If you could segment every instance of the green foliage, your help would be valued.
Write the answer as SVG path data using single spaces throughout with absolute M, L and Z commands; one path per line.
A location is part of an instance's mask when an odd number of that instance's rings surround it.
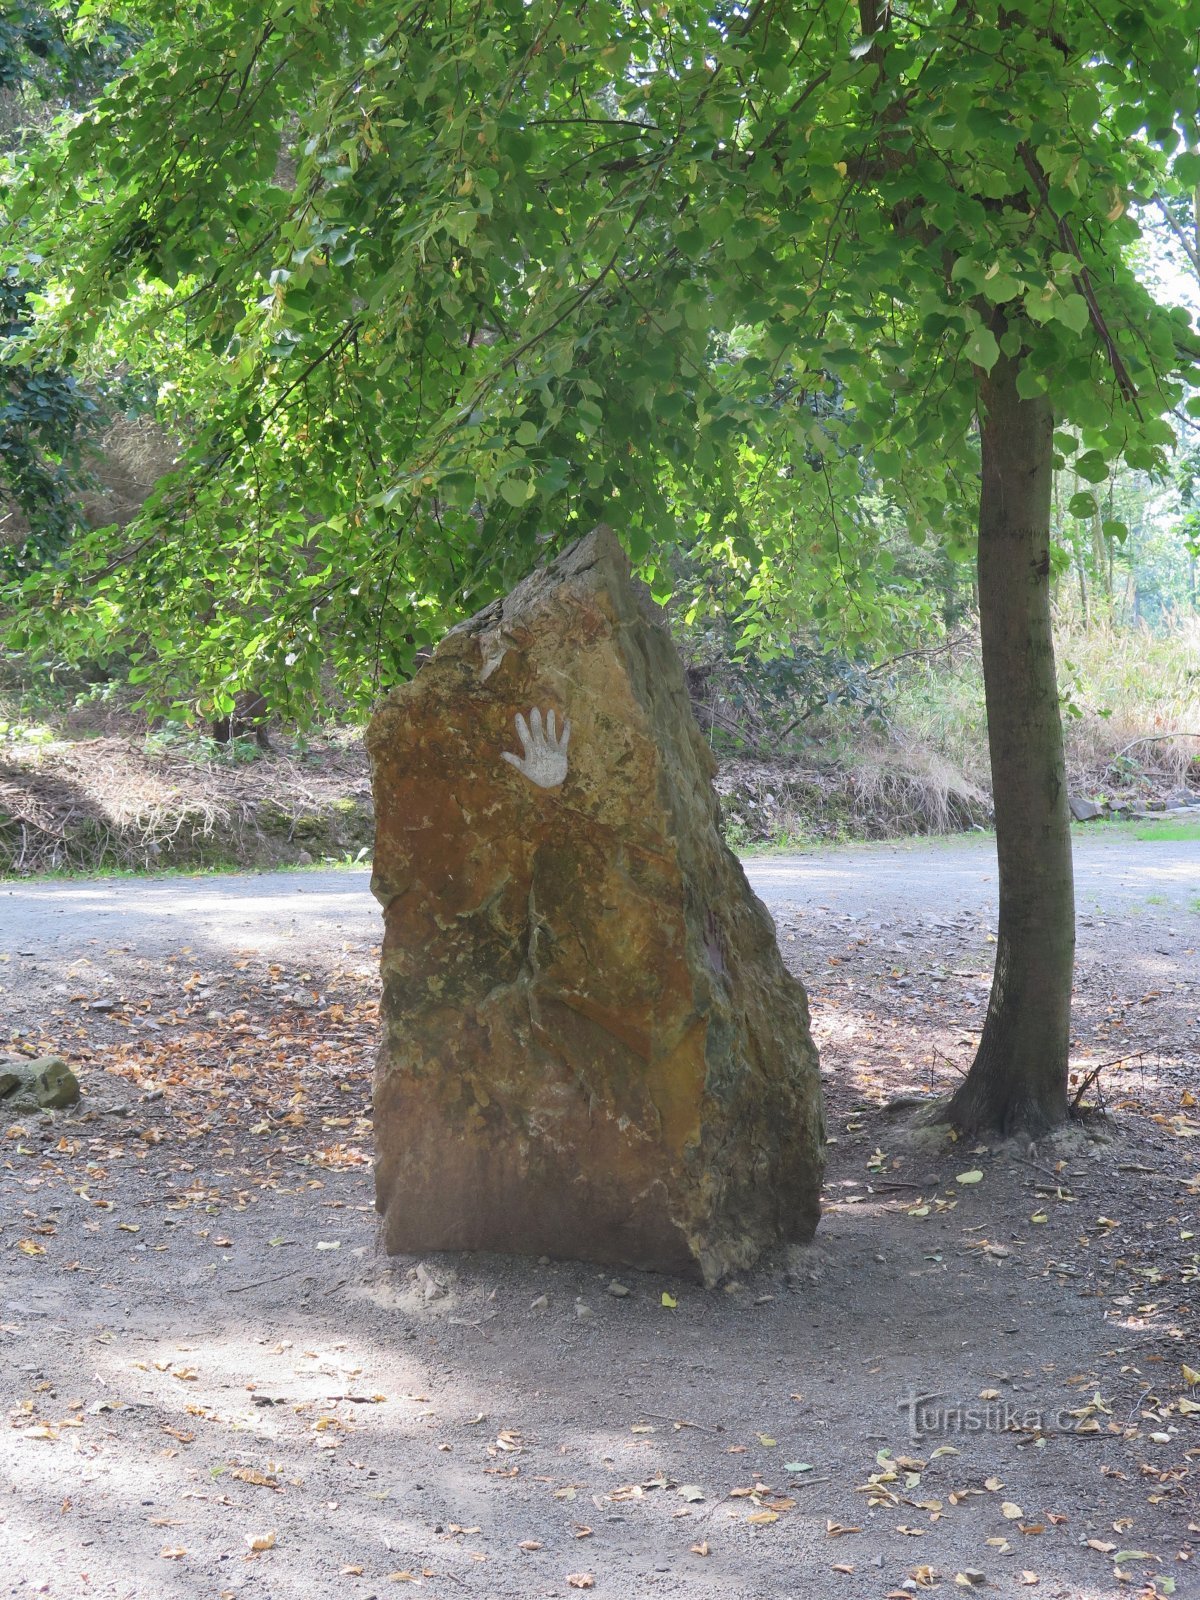
M 751 753 L 764 758 L 786 754 L 813 725 L 813 720 L 834 709 L 851 710 L 860 719 L 870 722 L 883 718 L 883 698 L 888 684 L 872 671 L 870 664 L 802 639 L 791 639 L 769 655 L 760 654 L 728 623 L 685 638 L 685 649 L 691 661 L 687 671 L 690 692 L 715 749 Z
M 100 20 L 98 9 L 88 1 L 59 0 L 55 5 L 6 5 L 0 13 L 0 91 L 29 90 L 40 100 L 84 104 L 108 82 L 137 44 L 140 34 L 133 28 L 115 19 Z
M 556 0 L 499 0 L 470 9 L 433 0 L 403 10 L 372 0 L 297 6 L 141 3 L 107 13 L 144 29 L 144 44 L 88 114 L 50 143 L 10 190 L 18 267 L 30 251 L 55 263 L 38 348 L 104 365 L 119 357 L 162 379 L 163 399 L 196 417 L 185 464 L 123 537 L 101 529 L 19 592 L 21 645 L 66 640 L 80 654 L 126 639 L 147 692 L 225 695 L 250 682 L 296 712 L 318 699 L 328 669 L 351 698 L 366 701 L 454 618 L 501 591 L 548 550 L 602 519 L 612 522 L 660 596 L 675 586 L 674 548 L 693 557 L 690 615 L 703 617 L 724 583 L 743 594 L 742 636 L 769 642 L 810 617 L 851 650 L 913 615 L 883 533 L 888 516 L 960 559 L 973 548 L 978 382 L 1003 354 L 1021 359 L 1020 393 L 1047 393 L 1077 439 L 1076 474 L 1098 487 L 1118 460 L 1157 471 L 1174 436 L 1164 420 L 1197 354 L 1187 315 L 1156 306 L 1124 261 L 1139 232 L 1130 195 L 1193 182 L 1197 163 L 1196 0 L 1031 0 L 1022 9 L 987 0 L 970 14 L 925 0 L 894 13 L 873 4 L 563 6 Z
M 72 376 L 60 369 L 24 365 L 16 360 L 0 364 L 4 393 L 0 405 L 0 487 L 29 523 L 30 535 L 27 544 L 0 546 L 0 570 L 24 571 L 60 546 L 77 519 L 76 503 L 79 484 L 78 440 L 81 430 L 97 407 L 80 389 Z M 13 350 L 30 333 L 29 287 L 11 266 L 0 275 L 0 349 Z

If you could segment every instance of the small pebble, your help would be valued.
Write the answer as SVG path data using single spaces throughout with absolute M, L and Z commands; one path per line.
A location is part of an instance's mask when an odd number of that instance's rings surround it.
M 576 1301 L 575 1308 L 577 1318 L 584 1320 L 590 1319 L 593 1315 L 591 1309 L 581 1301 Z
M 629 1297 L 631 1291 L 627 1286 L 615 1279 L 607 1285 L 607 1293 L 614 1297 L 619 1298 Z
M 530 1311 L 539 1311 L 547 1309 L 549 1305 L 549 1301 L 547 1295 L 543 1293 L 537 1297 L 531 1302 Z

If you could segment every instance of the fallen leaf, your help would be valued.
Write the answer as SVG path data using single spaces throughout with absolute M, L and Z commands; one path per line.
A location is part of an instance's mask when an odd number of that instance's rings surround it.
M 527 1551 L 535 1551 L 543 1548 L 543 1542 L 538 1540 L 531 1539 L 521 1541 L 517 1544 L 519 1549 Z
M 252 1552 L 259 1553 L 267 1551 L 275 1547 L 277 1536 L 275 1529 L 266 1533 L 257 1535 L 249 1534 L 245 1536 L 247 1544 Z
M 958 1174 L 956 1178 L 956 1182 L 961 1185 L 973 1185 L 981 1182 L 984 1175 L 981 1169 L 973 1169 L 962 1173 Z
M 677 1491 L 678 1495 L 690 1503 L 702 1502 L 706 1497 L 704 1490 L 699 1486 L 691 1484 L 679 1486 Z
M 758 1525 L 765 1525 L 773 1523 L 779 1520 L 779 1513 L 775 1511 L 761 1510 L 749 1514 L 746 1519 L 747 1523 Z
M 262 1486 L 280 1490 L 281 1486 L 278 1478 L 251 1468 L 239 1468 L 230 1469 L 230 1477 L 257 1486 Z
M 1013 1520 L 1019 1520 L 1024 1514 L 1022 1508 L 1014 1502 L 1010 1501 L 1003 1501 L 1001 1507 L 1002 1514 L 1006 1519 Z
M 757 1436 L 761 1445 L 767 1448 L 774 1448 L 777 1444 L 777 1440 L 760 1432 Z
M 677 1307 L 678 1303 L 677 1299 L 668 1293 L 664 1291 L 661 1296 L 661 1306 L 672 1309 Z M 578 1587 L 583 1587 L 590 1586 L 590 1581 L 588 1585 L 575 1585 Z
M 567 1575 L 567 1585 L 577 1589 L 589 1589 L 594 1587 L 594 1577 L 589 1573 L 576 1573 Z
M 689 1551 L 699 1556 L 706 1557 L 710 1555 L 710 1548 L 707 1542 L 701 1542 L 691 1546 Z
M 834 1537 L 861 1532 L 861 1527 L 854 1525 L 844 1525 L 827 1518 L 826 1525 L 827 1536 Z
M 175 1560 L 183 1558 L 187 1553 L 186 1547 L 178 1547 L 166 1546 L 160 1552 L 160 1558 Z

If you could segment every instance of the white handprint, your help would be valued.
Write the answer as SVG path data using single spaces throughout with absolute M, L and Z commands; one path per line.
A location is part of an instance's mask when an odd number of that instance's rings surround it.
M 523 752 L 521 757 L 507 751 L 502 752 L 502 757 L 536 785 L 543 788 L 551 788 L 561 785 L 568 772 L 567 748 L 570 735 L 570 721 L 564 721 L 561 737 L 557 735 L 555 710 L 548 710 L 544 731 L 541 711 L 536 707 L 531 710 L 528 725 L 523 715 L 516 714 L 515 725 Z

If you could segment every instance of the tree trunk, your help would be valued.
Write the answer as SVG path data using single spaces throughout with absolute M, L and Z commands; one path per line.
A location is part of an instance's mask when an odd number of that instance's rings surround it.
M 1021 400 L 1016 387 L 1019 362 L 1003 356 L 981 384 L 982 479 L 979 524 L 978 577 L 983 663 L 996 823 L 999 882 L 999 923 L 994 977 L 984 1030 L 971 1071 L 950 1103 L 949 1118 L 968 1133 L 985 1131 L 1042 1133 L 1067 1118 L 1068 1055 L 1075 933 L 1073 879 L 1062 726 L 1058 700 L 1050 613 L 1049 556 L 1053 418 L 1048 398 Z

